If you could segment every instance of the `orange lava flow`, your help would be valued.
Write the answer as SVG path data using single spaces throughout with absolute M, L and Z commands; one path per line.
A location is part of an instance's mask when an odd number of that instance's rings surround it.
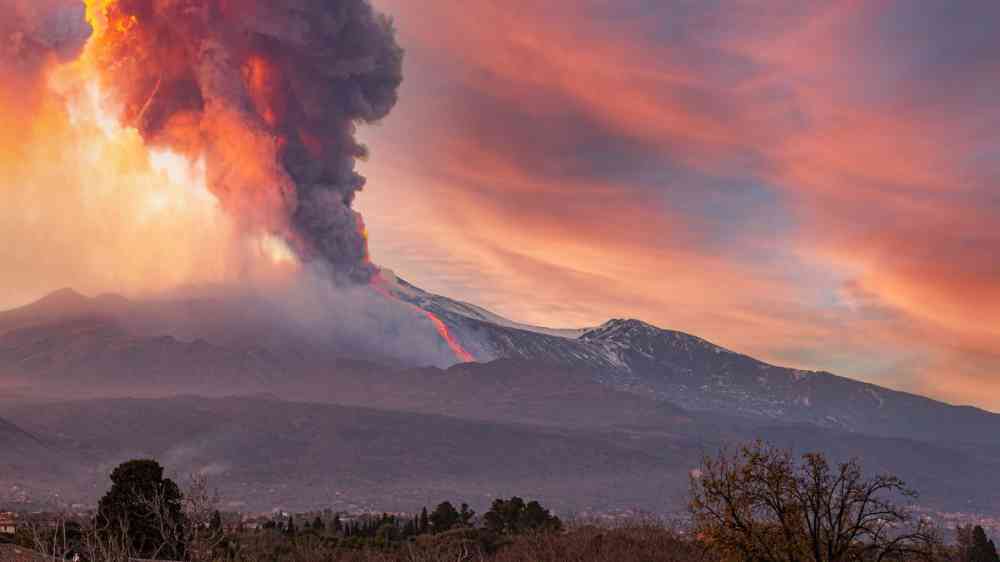
M 465 363 L 471 363 L 476 361 L 475 357 L 464 348 L 451 334 L 449 329 L 445 323 L 433 313 L 421 308 L 416 305 L 395 297 L 391 293 L 386 287 L 382 286 L 382 279 L 377 275 L 372 278 L 371 285 L 374 290 L 386 298 L 398 301 L 410 307 L 430 320 L 441 337 L 452 351 L 459 361 Z

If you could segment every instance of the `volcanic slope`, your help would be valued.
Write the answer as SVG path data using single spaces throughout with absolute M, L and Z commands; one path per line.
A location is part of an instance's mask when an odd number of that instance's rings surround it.
M 389 274 L 388 278 L 396 294 L 444 319 L 457 339 L 480 360 L 519 359 L 590 370 L 598 381 L 621 390 L 650 396 L 682 406 L 688 410 L 740 415 L 765 420 L 800 423 L 887 437 L 899 437 L 953 443 L 993 443 L 1000 432 L 1000 415 L 971 407 L 954 406 L 917 395 L 898 391 L 824 372 L 798 370 L 772 365 L 727 349 L 691 334 L 659 328 L 636 319 L 614 319 L 598 327 L 574 330 L 554 330 L 518 324 L 475 306 L 429 293 Z

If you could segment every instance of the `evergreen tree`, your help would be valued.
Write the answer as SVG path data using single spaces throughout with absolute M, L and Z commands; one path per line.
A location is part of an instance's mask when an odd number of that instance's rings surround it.
M 519 525 L 520 515 L 524 508 L 524 504 L 523 499 L 515 496 L 508 500 L 497 499 L 492 503 L 491 508 L 483 517 L 483 521 L 486 528 L 498 534 L 515 534 L 519 532 Z
M 987 537 L 983 528 L 977 525 L 972 531 L 971 540 L 968 556 L 968 562 L 1000 562 L 995 543 Z
M 109 541 L 126 535 L 132 555 L 144 558 L 168 557 L 181 558 L 184 554 L 184 526 L 185 520 L 182 510 L 182 495 L 174 481 L 163 477 L 163 468 L 155 460 L 131 460 L 118 466 L 111 474 L 112 486 L 99 503 L 96 521 L 98 528 Z
M 542 507 L 538 501 L 531 501 L 526 505 L 521 517 L 520 527 L 525 530 L 535 530 L 546 529 L 557 530 L 561 528 L 561 523 L 559 519 L 551 515 L 550 511 Z
M 318 514 L 314 520 L 311 527 L 314 531 L 321 532 L 325 529 L 325 524 L 322 518 Z
M 498 499 L 494 501 L 489 512 L 483 516 L 483 522 L 486 528 L 499 534 L 506 534 L 511 535 L 534 531 L 556 531 L 561 529 L 561 521 L 535 501 L 526 504 L 522 498 L 513 497 L 508 500 Z
M 340 515 L 336 514 L 333 520 L 333 528 L 335 532 L 339 534 L 344 530 L 342 521 Z
M 294 517 L 293 515 L 290 515 L 286 528 L 286 534 L 289 536 L 295 536 L 297 532 Z
M 215 510 L 212 515 L 209 525 L 209 541 L 221 541 L 225 536 L 225 532 L 221 513 L 217 510 Z
M 458 526 L 461 520 L 461 516 L 451 503 L 446 501 L 439 504 L 429 516 L 432 529 L 435 534 L 444 532 L 453 529 Z
M 430 524 L 428 512 L 426 507 L 423 507 L 420 515 L 418 533 L 421 534 L 427 534 L 430 530 Z

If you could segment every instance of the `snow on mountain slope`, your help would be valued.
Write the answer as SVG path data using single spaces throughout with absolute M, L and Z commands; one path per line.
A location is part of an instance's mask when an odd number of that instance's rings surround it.
M 616 319 L 594 328 L 575 330 L 549 330 L 519 324 L 475 306 L 427 293 L 393 276 L 400 297 L 441 317 L 456 338 L 481 361 L 500 359 L 525 359 L 589 369 L 597 380 L 616 388 L 656 397 L 691 410 L 741 415 L 783 422 L 802 423 L 881 436 L 991 443 L 1000 431 L 1000 415 L 973 408 L 953 406 L 922 397 L 822 372 L 806 371 L 776 366 L 721 347 L 696 336 L 660 328 L 635 319 Z
M 493 324 L 498 326 L 553 336 L 574 339 L 580 337 L 588 329 L 554 329 L 518 323 L 478 306 L 430 293 L 419 288 L 398 277 L 394 272 L 388 269 L 382 269 L 380 273 L 382 279 L 385 284 L 395 296 L 422 308 L 436 313 L 441 312 L 460 316 Z

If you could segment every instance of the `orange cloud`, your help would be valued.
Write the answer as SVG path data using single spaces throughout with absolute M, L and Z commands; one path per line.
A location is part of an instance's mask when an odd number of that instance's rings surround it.
M 559 326 L 595 324 L 611 316 L 639 317 L 784 364 L 822 369 L 1000 410 L 1000 259 L 997 134 L 996 71 L 995 3 L 778 2 L 529 2 L 381 0 L 379 8 L 395 14 L 409 63 L 399 105 L 383 127 L 366 132 L 374 157 L 363 165 L 370 186 L 358 201 L 367 218 L 374 259 L 424 287 L 484 305 L 522 321 Z M 10 304 L 64 284 L 86 291 L 140 291 L 243 274 L 252 265 L 216 202 L 178 184 L 197 183 L 198 170 L 154 160 L 133 133 L 111 130 L 95 116 L 71 123 L 65 99 L 46 95 L 27 96 L 37 107 L 13 110 L 24 88 L 0 88 L 4 123 L 18 122 L 0 134 L 1 224 L 0 262 L 8 266 L 4 296 Z
M 947 21 L 903 3 L 846 2 L 827 5 L 740 2 L 714 8 L 626 1 L 608 12 L 598 3 L 420 3 L 387 0 L 411 52 L 410 83 L 391 127 L 374 134 L 373 195 L 364 201 L 383 262 L 398 259 L 400 241 L 379 243 L 382 189 L 421 208 L 425 221 L 404 224 L 411 237 L 432 225 L 445 265 L 439 270 L 406 260 L 416 280 L 450 292 L 471 281 L 477 288 L 465 296 L 529 321 L 551 324 L 596 322 L 611 314 L 639 316 L 781 362 L 821 368 L 1000 410 L 1000 360 L 987 352 L 997 346 L 1000 315 L 1000 238 L 990 224 L 997 211 L 995 158 L 981 155 L 996 139 L 985 123 L 1000 123 L 996 106 L 983 105 L 979 93 L 996 87 L 996 75 L 968 72 L 988 50 L 970 42 L 966 59 L 950 54 L 946 40 L 963 29 L 921 32 L 922 26 L 975 26 L 987 3 L 971 3 Z M 950 383 L 928 383 L 930 365 L 946 366 Z M 955 73 L 965 89 L 935 82 L 935 72 Z M 844 296 L 844 285 L 866 293 L 862 302 Z M 468 272 L 453 280 L 440 270 Z

